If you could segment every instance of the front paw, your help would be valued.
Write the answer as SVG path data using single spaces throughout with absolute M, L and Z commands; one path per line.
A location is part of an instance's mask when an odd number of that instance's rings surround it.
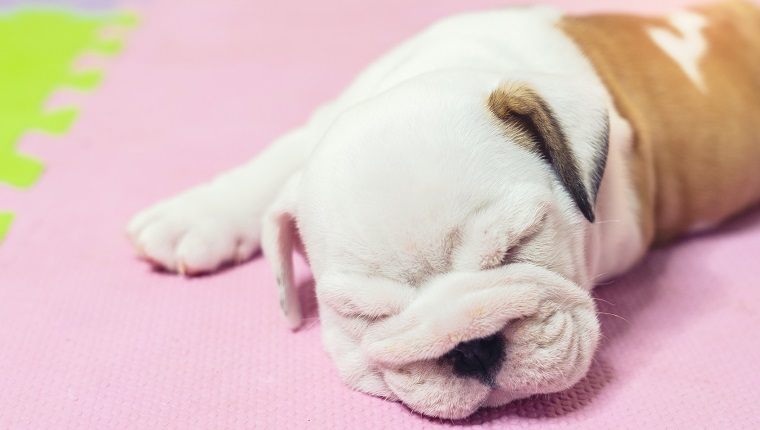
M 157 204 L 137 214 L 128 225 L 127 233 L 139 256 L 157 267 L 184 275 L 192 275 L 213 271 L 228 263 L 237 263 L 248 259 L 258 249 L 260 237 L 260 227 L 255 212 L 241 203 L 241 197 L 209 185 L 203 185 Z

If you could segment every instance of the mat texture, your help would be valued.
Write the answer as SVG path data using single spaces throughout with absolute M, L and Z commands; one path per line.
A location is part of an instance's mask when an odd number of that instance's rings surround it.
M 121 54 L 104 62 L 105 75 L 95 93 L 57 92 L 48 102 L 47 109 L 76 104 L 80 114 L 66 135 L 57 138 L 28 132 L 18 144 L 19 151 L 47 165 L 34 187 L 22 191 L 0 183 L 0 209 L 16 213 L 0 252 L 0 429 L 149 429 L 156 428 L 201 429 L 264 428 L 270 429 L 537 428 L 760 428 L 760 353 L 758 329 L 760 322 L 760 213 L 749 214 L 718 232 L 687 240 L 656 252 L 628 276 L 597 289 L 605 339 L 588 377 L 567 392 L 524 400 L 500 408 L 483 410 L 464 422 L 437 421 L 418 416 L 403 406 L 353 392 L 342 385 L 321 346 L 318 317 L 312 303 L 305 328 L 293 334 L 279 315 L 273 275 L 261 259 L 213 276 L 188 279 L 153 272 L 135 258 L 122 232 L 135 211 L 235 165 L 255 154 L 276 136 L 301 123 L 316 105 L 334 96 L 371 59 L 433 21 L 456 12 L 508 4 L 497 0 L 251 1 L 220 0 L 215 2 L 145 1 L 135 7 L 141 24 L 131 31 Z M 661 11 L 685 2 L 645 0 L 634 3 L 618 0 L 604 3 L 614 10 Z M 598 10 L 593 1 L 550 2 L 572 12 Z M 71 2 L 68 7 L 113 8 L 114 2 Z M 308 271 L 301 265 L 298 276 L 308 286 Z

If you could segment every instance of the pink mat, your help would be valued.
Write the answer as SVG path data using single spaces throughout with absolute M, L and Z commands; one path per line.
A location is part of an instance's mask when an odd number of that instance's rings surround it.
M 35 188 L 21 192 L 0 187 L 0 200 L 18 216 L 0 251 L 0 429 L 221 428 L 313 428 L 386 429 L 464 426 L 479 428 L 760 428 L 760 350 L 757 329 L 760 325 L 760 212 L 742 219 L 717 233 L 689 240 L 653 254 L 626 278 L 598 289 L 600 311 L 620 316 L 601 315 L 605 338 L 588 378 L 567 392 L 525 400 L 500 408 L 481 411 L 464 423 L 432 420 L 413 414 L 403 406 L 353 392 L 343 386 L 321 346 L 318 320 L 313 305 L 305 328 L 293 334 L 279 315 L 273 277 L 262 259 L 217 275 L 189 280 L 156 273 L 136 260 L 121 231 L 136 210 L 246 160 L 279 134 L 302 122 L 317 104 L 335 95 L 361 67 L 386 49 L 436 19 L 456 12 L 508 3 L 496 0 L 356 1 L 325 0 L 317 2 L 229 0 L 210 2 L 140 2 L 141 26 L 133 31 L 123 55 L 108 63 L 105 83 L 94 93 L 76 98 L 83 111 L 71 133 L 62 139 L 30 134 L 21 145 L 22 150 L 47 162 L 48 170 Z M 660 10 L 685 2 L 645 0 L 630 6 L 621 0 L 606 4 L 619 10 Z M 551 2 L 571 11 L 595 10 L 591 1 L 560 2 Z M 300 278 L 307 281 L 309 273 L 301 266 Z

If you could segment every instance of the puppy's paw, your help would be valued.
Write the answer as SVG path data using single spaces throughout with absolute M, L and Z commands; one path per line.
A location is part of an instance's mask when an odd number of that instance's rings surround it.
M 158 267 L 185 275 L 201 274 L 212 271 L 227 263 L 237 263 L 248 259 L 258 249 L 260 241 L 260 226 L 254 210 L 242 203 L 240 197 L 209 185 L 203 185 L 172 198 L 161 202 L 137 214 L 128 225 L 127 233 L 139 256 Z

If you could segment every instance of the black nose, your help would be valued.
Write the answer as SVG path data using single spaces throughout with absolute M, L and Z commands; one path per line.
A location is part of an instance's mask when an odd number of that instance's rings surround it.
M 454 373 L 459 376 L 476 378 L 490 385 L 494 385 L 494 381 L 493 377 L 498 373 L 505 358 L 505 341 L 498 333 L 491 336 L 460 343 L 443 357 L 452 364 Z

